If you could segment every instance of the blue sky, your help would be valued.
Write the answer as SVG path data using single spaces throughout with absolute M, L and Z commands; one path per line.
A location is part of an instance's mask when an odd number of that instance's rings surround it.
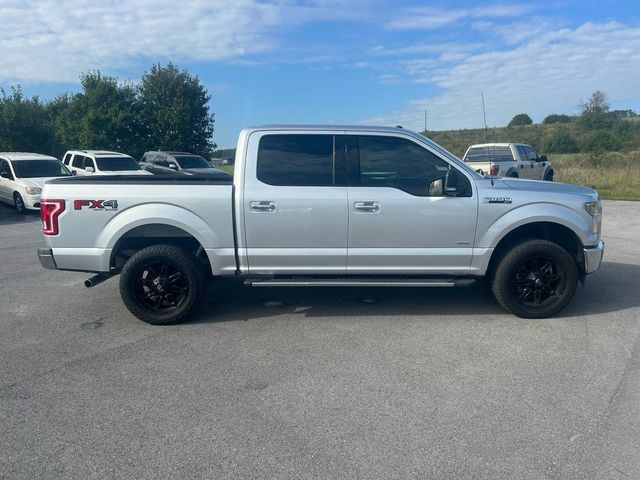
M 234 146 L 236 135 L 243 126 L 267 123 L 358 123 L 400 125 L 416 130 L 424 129 L 424 109 L 428 110 L 428 128 L 434 130 L 481 127 L 482 123 L 481 95 L 484 91 L 489 126 L 503 126 L 517 113 L 526 112 L 537 122 L 550 113 L 576 113 L 576 104 L 597 89 L 606 91 L 614 108 L 631 108 L 640 112 L 640 4 L 636 1 L 480 2 L 449 1 L 445 2 L 308 0 L 304 1 L 208 0 L 107 0 L 93 4 L 82 0 L 0 0 L 0 18 L 6 27 L 0 31 L 0 87 L 21 84 L 27 94 L 50 98 L 63 91 L 77 91 L 79 73 L 95 69 L 135 82 L 152 63 L 171 61 L 199 76 L 213 96 L 211 107 L 216 116 L 215 140 L 222 149 Z

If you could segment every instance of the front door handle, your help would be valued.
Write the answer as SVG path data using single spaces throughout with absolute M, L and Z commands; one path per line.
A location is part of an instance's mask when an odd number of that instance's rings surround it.
M 362 202 L 354 202 L 354 211 L 362 213 L 378 213 L 380 210 L 380 206 L 379 202 L 375 201 L 366 201 Z
M 272 213 L 276 211 L 276 205 L 274 201 L 250 201 L 250 210 L 255 212 L 259 212 Z

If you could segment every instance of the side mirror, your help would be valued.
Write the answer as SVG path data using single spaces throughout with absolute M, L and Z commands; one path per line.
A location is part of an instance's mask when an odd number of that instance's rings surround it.
M 87 173 L 94 173 L 95 171 L 94 167 L 88 166 L 84 168 Z
M 169 162 L 168 167 L 174 170 L 178 170 L 178 167 L 176 163 L 170 163 Z
M 76 170 L 72 170 L 71 172 L 73 176 L 76 176 L 77 175 L 77 171 Z
M 458 192 L 458 190 L 457 186 L 446 186 L 444 190 L 445 190 L 445 195 L 450 196 L 456 196 Z
M 544 162 L 548 161 L 546 155 L 542 155 L 537 158 L 537 161 L 542 162 Z

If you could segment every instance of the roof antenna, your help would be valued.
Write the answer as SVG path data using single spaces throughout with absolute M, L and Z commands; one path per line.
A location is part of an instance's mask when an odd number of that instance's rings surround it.
M 489 144 L 488 139 L 488 131 L 486 119 L 486 114 L 484 96 L 483 92 L 481 92 L 482 100 L 483 115 L 485 132 L 485 143 Z M 491 157 L 490 155 L 489 161 L 491 184 L 493 187 L 494 185 L 494 177 L 491 173 Z M 484 153 L 484 149 L 483 147 L 483 151 Z

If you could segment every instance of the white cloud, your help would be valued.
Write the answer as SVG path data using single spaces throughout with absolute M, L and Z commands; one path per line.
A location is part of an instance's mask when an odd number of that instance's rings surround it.
M 0 18 L 4 27 L 0 30 L 0 43 L 2 50 L 0 57 L 0 81 L 76 82 L 81 72 L 99 68 L 108 71 L 126 68 L 141 60 L 152 61 L 253 61 L 248 56 L 264 53 L 273 49 L 276 41 L 275 32 L 307 22 L 327 20 L 334 21 L 356 18 L 355 13 L 362 6 L 345 0 L 318 0 L 302 3 L 283 0 L 275 0 L 270 3 L 258 0 L 195 0 L 183 2 L 172 0 L 115 0 L 92 2 L 81 0 L 5 0 L 0 3 Z
M 482 126 L 481 92 L 484 92 L 487 108 L 487 120 L 490 125 L 504 125 L 517 113 L 526 112 L 538 121 L 550 113 L 574 112 L 578 99 L 587 98 L 596 88 L 605 91 L 613 101 L 638 97 L 638 79 L 640 75 L 640 27 L 611 22 L 602 24 L 587 23 L 575 29 L 564 29 L 539 35 L 509 50 L 496 50 L 470 55 L 452 64 L 443 64 L 432 59 L 416 59 L 403 65 L 405 74 L 415 81 L 430 84 L 445 92 L 432 97 L 413 100 L 398 111 L 365 119 L 364 123 L 396 124 L 400 123 L 410 128 L 421 129 L 424 121 L 424 108 L 429 109 L 429 129 L 473 128 Z
M 394 18 L 387 23 L 388 28 L 396 30 L 415 30 L 419 29 L 428 30 L 432 30 L 453 24 L 464 19 L 501 18 L 518 17 L 529 13 L 539 8 L 536 4 L 494 4 L 479 7 L 462 9 L 446 9 L 430 7 L 409 7 L 404 9 Z

